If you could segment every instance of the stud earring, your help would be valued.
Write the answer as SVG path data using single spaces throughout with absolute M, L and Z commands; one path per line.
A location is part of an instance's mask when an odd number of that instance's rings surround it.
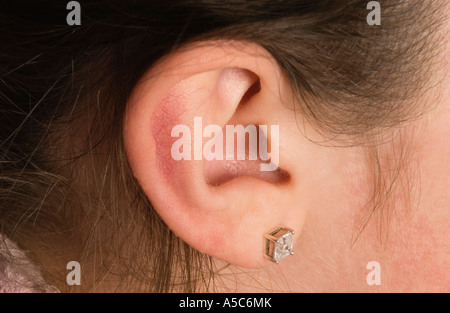
M 264 251 L 265 256 L 269 258 L 273 262 L 277 264 L 279 263 L 280 259 L 293 254 L 293 243 L 292 236 L 295 231 L 287 227 L 278 226 L 264 236 L 265 240 Z

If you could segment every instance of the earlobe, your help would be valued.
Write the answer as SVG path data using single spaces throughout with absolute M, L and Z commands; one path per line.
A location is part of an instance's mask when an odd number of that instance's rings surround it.
M 283 129 L 287 130 L 295 125 L 292 112 L 284 107 L 279 92 L 283 78 L 277 65 L 266 51 L 254 44 L 221 42 L 189 48 L 166 57 L 147 72 L 135 88 L 129 99 L 124 124 L 124 140 L 128 158 L 136 178 L 155 208 L 173 232 L 197 250 L 231 263 L 245 267 L 255 267 L 267 264 L 264 248 L 265 239 L 264 235 L 277 225 L 285 225 L 296 230 L 296 237 L 304 222 L 305 210 L 293 208 L 298 202 L 290 167 L 293 163 L 287 156 L 296 154 L 287 146 L 280 146 Z M 286 151 L 286 158 L 274 149 Z M 266 148 L 266 154 L 260 153 L 262 148 Z M 266 147 L 260 142 L 267 139 Z

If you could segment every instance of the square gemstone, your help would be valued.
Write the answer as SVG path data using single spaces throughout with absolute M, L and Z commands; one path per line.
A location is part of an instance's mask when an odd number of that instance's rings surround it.
M 292 239 L 292 233 L 288 232 L 278 239 L 275 245 L 274 258 L 275 260 L 279 260 L 289 255 L 291 255 L 293 242 Z
M 293 243 L 292 236 L 295 232 L 293 230 L 288 228 L 278 227 L 268 234 L 266 235 L 265 240 L 265 253 L 273 262 L 278 263 L 280 259 L 281 259 L 289 255 L 293 254 Z

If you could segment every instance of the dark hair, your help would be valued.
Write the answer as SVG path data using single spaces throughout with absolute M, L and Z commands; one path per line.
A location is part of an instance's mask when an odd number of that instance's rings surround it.
M 444 5 L 442 1 L 391 0 L 381 1 L 382 17 L 381 26 L 369 26 L 366 21 L 368 1 L 294 0 L 232 0 L 172 0 L 168 1 L 81 1 L 81 26 L 67 26 L 66 21 L 66 3 L 23 1 L 8 2 L 0 4 L 0 233 L 19 243 L 42 268 L 48 281 L 67 291 L 65 264 L 70 260 L 79 260 L 86 275 L 79 290 L 96 290 L 98 285 L 119 291 L 128 291 L 130 287 L 156 292 L 214 290 L 215 269 L 211 260 L 188 246 L 171 232 L 157 214 L 133 177 L 123 149 L 121 124 L 127 99 L 133 87 L 146 70 L 159 58 L 189 43 L 211 39 L 229 39 L 255 42 L 272 53 L 298 96 L 296 112 L 328 138 L 344 139 L 345 144 L 372 144 L 378 142 L 380 133 L 415 118 L 427 109 L 427 105 L 414 105 L 409 100 L 423 93 L 429 86 L 428 81 L 434 58 L 439 52 L 439 28 L 442 18 L 440 11 Z

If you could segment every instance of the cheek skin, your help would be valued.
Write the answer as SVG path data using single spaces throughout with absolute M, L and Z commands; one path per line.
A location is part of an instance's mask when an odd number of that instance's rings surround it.
M 370 196 L 371 190 L 370 177 L 363 148 L 344 148 L 322 147 L 308 142 L 303 148 L 309 152 L 309 156 L 302 159 L 304 163 L 302 170 L 304 174 L 302 178 L 305 182 L 301 187 L 305 198 L 298 200 L 304 202 L 307 198 L 308 214 L 305 228 L 300 241 L 299 253 L 306 254 L 296 266 L 295 271 L 299 270 L 299 275 L 307 281 L 313 279 L 325 291 L 339 290 L 344 291 L 352 290 L 354 281 L 360 286 L 356 290 L 365 282 L 365 266 L 374 256 L 372 252 L 373 243 L 367 244 L 364 238 L 360 238 L 358 243 L 364 243 L 360 246 L 352 247 L 352 241 L 361 223 L 361 213 Z M 370 256 L 367 261 L 363 251 L 369 251 Z M 318 281 L 316 277 L 328 277 L 323 281 Z
M 385 291 L 407 292 L 414 290 L 421 292 L 446 292 L 445 286 L 449 286 L 447 271 L 449 262 L 450 247 L 444 238 L 448 238 L 448 229 L 441 215 L 435 218 L 432 205 L 425 210 L 419 207 L 417 201 L 405 201 L 405 175 L 399 178 L 389 201 L 382 207 L 378 207 L 373 215 L 370 201 L 373 192 L 374 182 L 372 168 L 363 150 L 351 148 L 349 153 L 333 153 L 334 160 L 323 161 L 323 167 L 335 163 L 335 166 L 328 168 L 329 175 L 318 180 L 327 181 L 320 194 L 333 203 L 327 210 L 323 209 L 327 202 L 322 200 L 316 202 L 316 206 L 322 204 L 322 212 L 315 212 L 315 223 L 313 232 L 319 231 L 310 238 L 325 237 L 321 250 L 334 262 L 325 264 L 324 268 L 333 268 L 336 281 L 344 282 L 338 287 L 342 290 L 358 290 L 370 292 Z M 365 267 L 369 261 L 378 261 L 381 266 L 381 286 L 369 286 L 365 279 L 369 271 Z M 333 194 L 332 190 L 339 191 Z

